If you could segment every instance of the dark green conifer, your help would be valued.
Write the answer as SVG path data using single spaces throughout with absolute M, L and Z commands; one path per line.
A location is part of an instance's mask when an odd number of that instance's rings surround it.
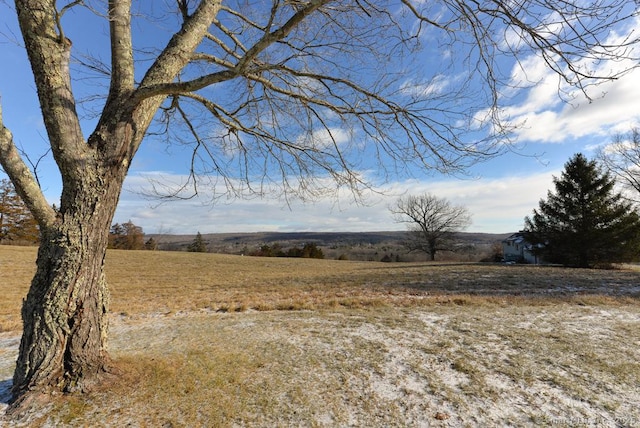
M 565 169 L 560 178 L 554 177 L 555 193 L 549 192 L 546 200 L 540 200 L 539 209 L 533 211 L 533 216 L 525 218 L 525 231 L 527 240 L 534 245 L 535 250 L 543 259 L 551 262 L 580 267 L 604 266 L 614 263 L 634 260 L 640 252 L 640 217 L 631 204 L 625 201 L 620 193 L 614 191 L 615 181 L 607 173 L 603 173 L 594 161 L 589 161 L 581 154 L 576 154 L 565 165 Z
M 197 232 L 197 234 L 192 243 L 187 248 L 189 252 L 206 252 L 208 251 L 207 246 L 200 232 Z

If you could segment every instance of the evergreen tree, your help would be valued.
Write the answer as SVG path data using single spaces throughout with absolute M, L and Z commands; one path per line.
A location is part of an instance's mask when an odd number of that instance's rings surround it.
M 39 242 L 39 231 L 37 223 L 9 180 L 3 179 L 0 182 L 0 243 L 5 243 L 9 241 L 13 243 L 18 243 L 33 244 Z
M 188 246 L 187 250 L 190 252 L 208 252 L 207 247 L 200 232 L 197 232 L 197 234 L 192 243 Z
M 324 254 L 321 248 L 318 247 L 317 244 L 313 243 L 306 243 L 303 248 L 302 251 L 302 257 L 305 258 L 309 258 L 324 259 Z
M 540 256 L 547 261 L 580 267 L 604 266 L 612 263 L 633 260 L 640 252 L 640 217 L 631 204 L 625 201 L 619 192 L 614 192 L 615 181 L 607 173 L 603 173 L 594 161 L 589 161 L 581 154 L 577 154 L 565 164 L 565 169 L 560 178 L 554 177 L 555 193 L 548 192 L 547 200 L 540 201 L 538 210 L 533 210 L 533 217 L 525 217 L 525 232 L 527 240 L 533 244 Z
M 158 249 L 158 244 L 156 240 L 152 237 L 145 242 L 144 247 L 147 251 L 148 250 L 154 251 Z

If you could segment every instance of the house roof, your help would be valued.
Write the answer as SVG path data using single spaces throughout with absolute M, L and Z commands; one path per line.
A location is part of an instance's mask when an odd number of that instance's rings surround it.
M 524 244 L 527 243 L 523 232 L 517 232 L 504 239 L 502 242 L 505 243 L 520 243 Z
M 518 244 L 522 245 L 525 250 L 532 251 L 534 247 L 541 248 L 545 246 L 542 244 L 535 245 L 531 243 L 526 240 L 524 232 L 518 232 L 511 235 L 502 241 L 502 243 L 509 244 L 509 243 L 514 244 Z

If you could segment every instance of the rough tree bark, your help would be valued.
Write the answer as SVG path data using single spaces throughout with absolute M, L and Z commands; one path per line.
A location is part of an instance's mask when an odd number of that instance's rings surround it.
M 37 270 L 22 309 L 23 333 L 12 388 L 13 400 L 7 412 L 19 417 L 48 393 L 89 389 L 108 371 L 109 359 L 106 348 L 109 294 L 104 272 L 108 235 L 128 167 L 154 114 L 166 96 L 148 88 L 172 81 L 202 38 L 219 7 L 219 2 L 203 2 L 152 67 L 138 89 L 146 91 L 142 97 L 134 89 L 134 75 L 130 28 L 130 1 L 111 1 L 109 10 L 112 45 L 112 71 L 111 86 L 104 110 L 96 129 L 86 141 L 83 137 L 72 91 L 69 64 L 72 43 L 65 36 L 59 23 L 63 10 L 57 10 L 54 1 L 18 0 L 16 6 L 53 154 L 61 173 L 63 186 L 59 209 L 55 210 L 47 204 L 34 177 L 20 157 L 10 132 L 3 124 L 0 109 L 0 162 L 37 220 L 41 231 L 41 243 L 37 259 Z
M 113 216 L 119 193 L 121 180 L 114 180 L 109 186 L 98 186 L 90 180 L 84 180 L 82 192 L 77 192 L 73 200 L 62 202 L 58 222 L 42 231 L 42 239 L 37 260 L 37 271 L 22 309 L 23 325 L 23 335 L 13 383 L 13 394 L 18 400 L 13 407 L 19 407 L 20 399 L 27 397 L 27 392 L 35 390 L 42 392 L 53 390 L 71 391 L 76 389 L 85 390 L 94 381 L 94 377 L 105 371 L 108 360 L 105 346 L 108 326 L 107 314 L 109 297 L 103 269 L 108 236 L 107 232 Z
M 23 333 L 13 383 L 13 409 L 18 409 L 40 394 L 53 390 L 69 390 L 86 387 L 100 371 L 104 370 L 107 360 L 106 347 L 108 295 L 103 268 L 109 226 L 114 214 L 123 180 L 127 170 L 125 162 L 112 162 L 116 158 L 104 156 L 110 151 L 86 142 L 81 131 L 71 87 L 69 68 L 71 45 L 59 26 L 60 14 L 54 2 L 28 1 L 15 2 L 19 20 L 32 68 L 50 142 L 63 179 L 63 190 L 58 213 L 50 209 L 34 210 L 41 232 L 41 243 L 37 260 L 37 271 L 22 309 Z M 5 169 L 17 184 L 29 205 L 34 198 L 34 177 L 24 173 L 19 177 L 20 162 L 16 157 L 2 156 Z M 2 145 L 10 150 L 12 142 L 6 142 Z

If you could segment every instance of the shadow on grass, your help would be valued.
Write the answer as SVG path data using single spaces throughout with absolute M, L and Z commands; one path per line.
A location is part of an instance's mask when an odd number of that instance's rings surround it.
M 11 398 L 11 391 L 12 383 L 13 385 L 12 379 L 7 379 L 0 381 L 0 404 L 9 404 L 9 402 Z
M 405 290 L 423 295 L 443 295 L 460 294 L 499 297 L 509 296 L 520 297 L 559 297 L 596 296 L 640 298 L 640 274 L 637 270 L 621 269 L 617 270 L 583 269 L 541 265 L 514 265 L 473 263 L 436 263 L 420 263 L 412 266 L 401 265 L 375 268 L 380 274 L 376 281 L 368 282 L 389 290 Z M 384 275 L 385 270 L 390 275 Z

